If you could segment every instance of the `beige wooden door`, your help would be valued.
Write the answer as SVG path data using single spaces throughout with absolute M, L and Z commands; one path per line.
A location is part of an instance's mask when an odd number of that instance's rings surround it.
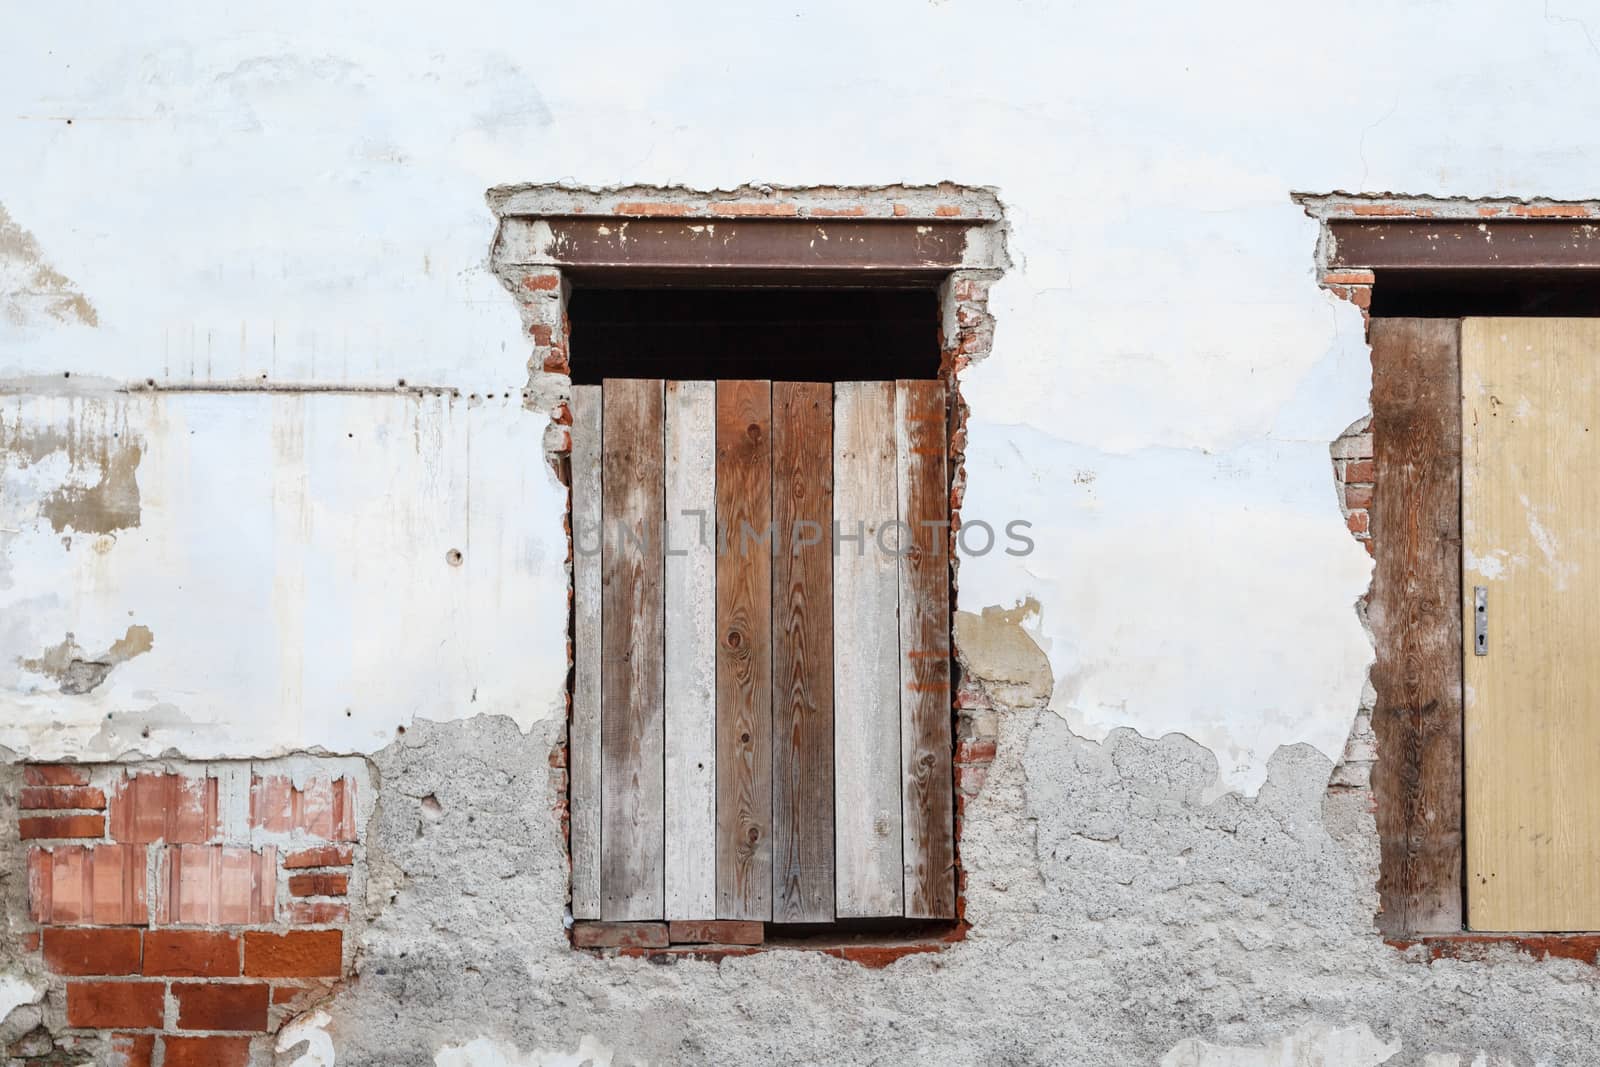
M 1463 405 L 1463 583 L 1465 694 L 1466 859 L 1468 926 L 1475 930 L 1568 931 L 1600 929 L 1600 319 L 1464 319 L 1461 348 Z M 1485 648 L 1477 654 L 1475 593 L 1484 589 Z

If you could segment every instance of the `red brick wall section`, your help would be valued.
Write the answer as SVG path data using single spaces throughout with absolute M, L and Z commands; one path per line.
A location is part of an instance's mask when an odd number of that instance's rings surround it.
M 25 767 L 18 828 L 28 847 L 28 898 L 40 961 L 52 978 L 51 1001 L 60 1008 L 53 1035 L 35 1031 L 18 1063 L 51 1063 L 103 1040 L 110 1062 L 128 1067 L 248 1065 L 253 1049 L 265 1053 L 273 1031 L 326 995 L 346 972 L 350 886 L 359 873 L 356 778 L 339 765 L 297 781 L 284 771 L 221 765 L 151 768 L 105 765 L 32 765 Z M 240 825 L 227 826 L 230 810 Z
M 1373 441 L 1369 416 L 1352 425 L 1330 446 L 1335 483 L 1347 528 L 1355 538 L 1363 543 L 1370 555 L 1373 551 L 1370 509 L 1373 498 L 1375 475 Z

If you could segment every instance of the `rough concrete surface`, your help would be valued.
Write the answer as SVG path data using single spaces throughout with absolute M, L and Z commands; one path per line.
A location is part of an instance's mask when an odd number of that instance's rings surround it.
M 1200 800 L 1218 774 L 1214 757 L 1178 734 L 1154 740 L 1120 729 L 1099 744 L 1080 739 L 1053 713 L 1029 711 L 1003 715 L 998 759 L 983 794 L 970 805 L 963 842 L 971 930 L 965 942 L 876 971 L 808 951 L 780 951 L 716 962 L 595 958 L 568 948 L 558 907 L 566 877 L 546 759 L 558 727 L 542 723 L 523 736 L 503 717 L 417 725 L 374 759 L 383 787 L 369 830 L 371 924 L 359 948 L 359 977 L 327 1006 L 339 1064 L 478 1066 L 560 1063 L 1035 1064 L 1306 1066 L 1594 1062 L 1596 970 L 1570 961 L 1535 962 L 1508 952 L 1494 963 L 1422 962 L 1384 944 L 1372 928 L 1377 850 L 1364 792 L 1326 789 L 1331 764 L 1307 745 L 1279 749 L 1259 796 Z

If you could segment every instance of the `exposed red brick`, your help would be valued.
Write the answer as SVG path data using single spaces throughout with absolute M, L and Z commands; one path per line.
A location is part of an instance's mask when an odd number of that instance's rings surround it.
M 1323 276 L 1323 285 L 1373 285 L 1376 279 L 1374 271 L 1358 270 L 1357 271 L 1331 272 Z
M 1472 961 L 1486 959 L 1497 948 L 1508 947 L 1536 959 L 1554 958 L 1572 960 L 1593 965 L 1600 962 L 1600 934 L 1551 935 L 1465 934 L 1448 934 L 1421 938 L 1387 940 L 1388 944 L 1403 950 L 1419 944 L 1425 946 L 1429 960 L 1456 959 Z
M 1356 509 L 1365 509 L 1371 506 L 1373 495 L 1373 487 L 1367 486 L 1348 485 L 1345 489 L 1345 504 L 1347 508 Z
M 295 931 L 284 934 L 251 931 L 245 934 L 244 973 L 249 976 L 270 977 L 298 977 L 339 976 L 342 964 L 342 932 L 337 930 L 324 931 Z
M 863 205 L 854 205 L 840 208 L 824 207 L 811 208 L 808 214 L 817 217 L 863 217 L 868 213 Z
M 553 291 L 559 289 L 561 283 L 560 274 L 552 272 L 526 275 L 523 280 L 524 287 L 530 291 Z
M 1574 204 L 1549 204 L 1537 205 L 1515 204 L 1508 209 L 1513 216 L 1536 218 L 1588 218 L 1592 213 L 1586 205 Z
M 1369 532 L 1369 514 L 1364 511 L 1352 511 L 1347 515 L 1346 520 L 1347 527 L 1351 533 L 1360 534 Z
M 1363 310 L 1370 308 L 1372 296 L 1371 287 L 1355 287 L 1350 290 L 1348 297 L 1351 302 Z
M 29 867 L 30 911 L 37 923 L 108 925 L 141 925 L 149 921 L 146 899 L 146 846 L 120 845 L 103 843 L 92 846 L 66 845 L 30 850 Z
M 903 217 L 909 215 L 909 209 L 906 205 L 899 203 L 894 203 L 892 206 L 893 214 L 897 217 Z
M 534 323 L 529 328 L 529 333 L 535 344 L 541 346 L 550 346 L 553 341 L 553 327 L 544 323 Z
M 111 837 L 120 842 L 149 843 L 200 843 L 214 839 L 220 832 L 217 778 L 143 773 L 121 779 L 113 788 L 110 799 Z
M 66 1011 L 68 1026 L 103 1029 L 120 1028 L 140 1029 L 160 1027 L 163 1021 L 165 985 L 161 982 L 131 981 L 74 981 L 67 984 Z
M 997 752 L 997 742 L 990 740 L 965 740 L 957 743 L 954 759 L 958 763 L 992 762 Z
M 574 945 L 581 948 L 618 947 L 641 948 L 665 948 L 669 943 L 667 924 L 659 922 L 579 922 L 573 927 Z
M 143 974 L 184 977 L 235 977 L 241 974 L 239 938 L 233 934 L 209 931 L 161 930 L 148 932 L 145 936 Z
M 324 777 L 307 780 L 302 788 L 296 788 L 290 778 L 281 775 L 253 776 L 250 801 L 252 826 L 274 833 L 290 833 L 297 829 L 313 836 L 336 841 L 355 841 L 354 815 L 355 801 L 353 780 L 343 777 L 333 780 Z
M 1477 210 L 1479 217 L 1493 217 L 1502 213 L 1500 208 L 1495 206 L 1480 206 Z
M 62 764 L 53 765 L 31 764 L 24 767 L 24 784 L 34 786 L 87 786 L 90 780 L 87 768 Z
M 140 970 L 141 940 L 140 930 L 127 928 L 63 928 L 49 927 L 42 932 L 43 958 L 47 967 L 55 973 L 72 976 L 117 975 L 137 974 Z
M 933 211 L 934 216 L 939 217 L 959 217 L 962 213 L 961 208 L 956 205 L 942 204 L 936 206 Z
M 102 838 L 105 830 L 105 817 L 101 815 L 57 815 L 23 817 L 18 820 L 20 838 L 25 839 L 61 839 Z
M 250 1055 L 250 1038 L 229 1036 L 184 1037 L 178 1036 L 165 1036 L 162 1040 L 165 1053 L 164 1067 L 249 1067 Z
M 753 945 L 760 944 L 764 941 L 765 923 L 758 921 L 718 920 L 690 921 L 678 920 L 669 923 L 669 940 L 674 943 L 695 943 Z
M 859 964 L 870 969 L 881 969 L 909 955 L 941 951 L 940 943 L 914 943 L 909 944 L 885 946 L 863 945 L 842 946 L 822 949 L 824 953 Z
M 24 787 L 20 792 L 19 807 L 25 810 L 104 809 L 106 804 L 105 794 L 100 789 L 88 787 Z
M 290 853 L 283 858 L 283 866 L 287 869 L 334 866 L 349 866 L 353 861 L 353 846 L 345 844 L 316 847 Z
M 1354 460 L 1347 463 L 1345 468 L 1344 479 L 1345 483 L 1375 483 L 1375 460 Z
M 696 214 L 697 210 L 693 205 L 663 202 L 618 202 L 613 209 L 614 213 L 622 215 L 658 217 L 678 217 Z
M 349 908 L 348 904 L 326 901 L 310 901 L 298 900 L 290 903 L 287 910 L 287 921 L 297 925 L 326 925 L 346 922 L 349 917 Z
M 711 214 L 730 217 L 753 216 L 765 217 L 792 216 L 798 215 L 798 206 L 792 202 L 784 201 L 766 202 L 718 202 L 710 204 L 708 208 Z
M 275 914 L 276 872 L 276 848 L 268 845 L 258 853 L 246 847 L 210 845 L 183 845 L 167 850 L 167 888 L 158 904 L 158 921 L 192 924 L 219 924 L 236 925 L 272 922 Z
M 35 931 L 21 935 L 20 944 L 23 952 L 28 953 L 38 951 L 41 946 L 41 932 Z
M 988 770 L 987 765 L 956 764 L 955 769 L 955 784 L 957 789 L 969 796 L 975 796 L 981 791 L 986 781 Z
M 319 997 L 327 993 L 334 983 L 326 981 L 312 981 L 285 984 L 280 982 L 273 984 L 271 1002 L 275 1005 L 291 1004 L 302 998 Z
M 111 1057 L 108 1062 L 108 1067 L 149 1067 L 153 1060 L 156 1035 L 147 1033 L 140 1034 L 114 1034 L 111 1039 Z
M 171 988 L 178 1005 L 177 1024 L 179 1028 L 192 1030 L 265 1031 L 267 1027 L 270 987 L 264 983 L 175 982 Z
M 317 872 L 291 876 L 288 880 L 288 887 L 291 894 L 298 897 L 323 896 L 341 896 L 346 894 L 348 889 L 349 876 L 343 873 Z

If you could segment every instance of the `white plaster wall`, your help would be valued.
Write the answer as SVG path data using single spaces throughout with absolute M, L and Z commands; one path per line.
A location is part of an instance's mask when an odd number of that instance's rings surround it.
M 1008 208 L 1016 267 L 992 296 L 999 329 L 993 360 L 972 372 L 969 512 L 1032 519 L 1039 552 L 966 563 L 962 607 L 1039 599 L 1036 630 L 1058 680 L 1054 706 L 1079 730 L 1184 731 L 1217 752 L 1227 784 L 1252 789 L 1277 746 L 1300 740 L 1337 754 L 1371 654 L 1350 606 L 1367 582 L 1367 557 L 1341 530 L 1325 444 L 1364 409 L 1369 375 L 1358 313 L 1318 292 L 1310 261 L 1315 232 L 1288 192 L 1339 189 L 1589 197 L 1600 82 L 1600 9 L 1572 0 L 1509 8 L 1486 0 L 1112 5 L 952 0 L 785 4 L 220 4 L 211 1 L 80 10 L 36 3 L 12 10 L 0 56 L 0 205 L 93 315 L 51 313 L 13 239 L 0 332 L 0 381 L 28 397 L 130 381 L 441 385 L 478 393 L 520 388 L 527 354 L 512 303 L 484 267 L 492 227 L 482 191 L 503 182 L 859 183 L 955 181 L 995 186 Z M 100 555 L 41 526 L 22 495 L 45 487 L 11 461 L 0 544 L 0 743 L 33 755 L 173 747 L 199 756 L 320 744 L 351 751 L 380 745 L 409 719 L 506 710 L 524 721 L 557 713 L 563 665 L 560 495 L 539 459 L 540 418 L 504 404 L 379 396 L 170 395 L 99 399 L 151 442 L 138 470 L 143 520 Z M 130 619 L 148 620 L 156 643 L 88 696 L 66 698 L 16 666 L 73 631 L 85 646 L 117 636 Z M 59 422 L 68 400 L 27 399 L 23 418 Z M 440 563 L 472 517 L 465 567 Z

